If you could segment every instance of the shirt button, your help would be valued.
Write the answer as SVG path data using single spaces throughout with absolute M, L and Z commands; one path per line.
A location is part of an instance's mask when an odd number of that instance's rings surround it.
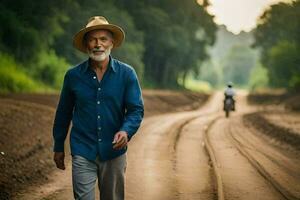
M 98 88 L 98 91 L 102 90 L 100 89 L 102 88 Z
M 97 101 L 97 104 L 100 104 L 100 101 Z
M 103 141 L 101 140 L 103 139 L 98 139 L 99 142 Z
M 98 127 L 98 130 L 101 130 L 101 127 Z
M 96 76 L 94 76 L 93 79 L 96 79 Z

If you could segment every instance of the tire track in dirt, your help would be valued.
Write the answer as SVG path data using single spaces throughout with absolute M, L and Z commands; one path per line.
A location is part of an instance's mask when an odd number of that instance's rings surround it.
M 210 115 L 215 110 L 202 107 L 206 109 L 200 111 L 188 112 L 184 112 L 176 114 L 171 114 L 148 118 L 143 124 L 139 134 L 136 135 L 133 142 L 129 148 L 128 157 L 128 165 L 127 176 L 130 177 L 127 181 L 127 199 L 135 200 L 146 199 L 160 199 L 164 200 L 185 199 L 194 199 L 189 197 L 196 194 L 192 191 L 183 190 L 183 180 L 187 180 L 186 173 L 177 174 L 178 171 L 184 172 L 186 170 L 179 170 L 182 166 L 182 160 L 177 158 L 183 156 L 177 153 L 182 149 L 181 142 L 184 140 L 182 134 L 184 128 L 189 126 L 191 122 L 201 117 Z M 198 163 L 192 162 L 194 163 L 185 163 L 188 168 Z M 204 189 L 207 185 L 205 183 L 203 187 Z M 188 184 L 189 186 L 193 186 L 193 184 Z
M 209 157 L 204 146 L 204 135 L 205 129 L 210 122 L 215 119 L 218 114 L 214 113 L 213 114 L 203 115 L 199 116 L 188 123 L 184 125 L 180 131 L 180 137 L 176 143 L 175 162 L 175 166 L 176 182 L 179 199 L 195 199 L 199 200 L 216 199 L 214 179 Z
M 300 199 L 300 155 L 295 155 L 293 156 L 291 151 L 288 152 L 288 156 L 282 153 L 282 148 L 281 150 L 269 142 L 264 140 L 262 137 L 258 137 L 254 134 L 246 129 L 243 130 L 243 134 L 239 134 L 241 133 L 240 127 L 235 126 L 231 123 L 229 136 L 233 143 L 238 149 L 249 161 L 257 170 L 278 192 L 282 194 L 285 199 L 291 200 L 295 200 Z
M 208 130 L 208 140 L 212 149 L 215 162 L 213 162 L 218 182 L 218 199 L 225 199 L 236 200 L 234 199 L 252 200 L 263 196 L 265 200 L 271 200 L 282 199 L 282 195 L 281 195 L 263 178 L 249 162 L 239 151 L 232 143 L 232 142 L 228 136 L 229 132 L 229 122 L 231 121 L 221 118 L 214 121 L 211 125 Z
M 220 164 L 219 164 L 215 153 L 212 145 L 209 139 L 209 135 L 208 137 L 209 131 L 214 124 L 221 117 L 217 117 L 208 124 L 205 128 L 204 137 L 204 141 L 205 147 L 208 153 L 210 161 L 212 162 L 213 172 L 215 179 L 214 179 L 216 183 L 215 182 L 215 186 L 214 190 L 216 191 L 216 195 L 215 199 L 222 200 L 224 200 L 224 194 L 223 181 L 220 170 Z
M 284 144 L 269 136 L 259 132 L 251 127 L 243 125 L 243 117 L 244 113 L 239 114 L 241 115 L 225 120 L 221 118 L 213 120 L 208 127 L 205 135 L 208 139 L 205 139 L 207 148 L 213 164 L 215 177 L 217 181 L 218 199 L 252 199 L 253 197 L 245 196 L 241 193 L 245 192 L 250 195 L 252 191 L 241 186 L 237 177 L 235 182 L 240 184 L 236 184 L 237 188 L 234 187 L 235 183 L 230 187 L 228 183 L 230 178 L 234 177 L 234 172 L 228 173 L 231 169 L 237 168 L 236 165 L 241 166 L 241 164 L 236 164 L 238 160 L 240 163 L 241 159 L 234 158 L 239 156 L 245 158 L 248 162 L 259 174 L 266 182 L 261 191 L 264 195 L 264 199 L 270 198 L 271 199 L 286 199 L 293 200 L 300 199 L 300 152 L 296 149 L 291 149 L 291 146 Z M 243 179 L 248 181 L 251 180 L 248 176 L 243 173 Z M 232 161 L 235 165 L 230 165 L 229 159 L 231 155 Z M 237 189 L 238 187 L 240 191 L 239 194 L 233 191 Z M 226 152 L 231 151 L 230 155 L 226 154 Z M 252 185 L 257 184 L 255 180 Z M 222 131 L 217 131 L 222 127 Z M 226 145 L 223 143 L 227 140 Z M 234 170 L 238 172 L 239 170 Z
M 264 199 L 295 199 L 295 196 L 290 196 L 287 198 L 263 176 L 256 166 L 253 166 L 253 162 L 259 162 L 256 156 L 252 163 L 241 151 L 248 151 L 250 147 L 248 143 L 243 145 L 242 147 L 237 146 L 236 142 L 231 136 L 238 136 L 239 142 L 244 141 L 251 141 L 252 146 L 252 151 L 257 153 L 258 149 L 253 147 L 257 145 L 257 141 L 248 138 L 244 134 L 247 128 L 243 125 L 242 116 L 256 110 L 246 105 L 244 99 L 239 97 L 239 107 L 244 109 L 239 110 L 239 114 L 234 116 L 229 119 L 219 118 L 214 119 L 207 127 L 204 136 L 205 145 L 213 165 L 216 184 L 215 190 L 218 190 L 217 199 L 255 199 L 259 197 L 264 197 Z M 289 168 L 288 172 L 292 171 L 295 177 L 296 181 L 294 184 L 299 185 L 299 168 L 299 164 L 292 162 L 300 158 L 296 156 L 292 156 L 290 151 L 280 154 L 280 157 L 284 163 L 278 164 L 285 169 Z M 276 161 L 273 156 L 274 151 L 265 150 L 263 153 L 260 149 L 259 153 L 267 156 L 270 162 L 279 163 L 278 157 Z M 274 146 L 274 144 L 268 146 L 266 141 L 260 145 L 265 148 L 269 146 Z M 258 134 L 254 134 L 259 138 L 263 135 Z M 257 195 L 252 195 L 254 190 Z M 272 173 L 272 168 L 268 169 Z

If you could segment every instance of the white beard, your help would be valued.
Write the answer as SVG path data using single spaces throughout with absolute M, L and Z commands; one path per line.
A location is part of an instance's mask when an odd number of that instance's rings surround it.
M 91 50 L 88 50 L 88 54 L 91 59 L 99 62 L 104 61 L 108 56 L 109 58 L 109 56 L 111 52 L 112 46 L 111 46 L 107 48 L 103 53 L 99 55 L 95 55 L 93 51 L 95 49 Z

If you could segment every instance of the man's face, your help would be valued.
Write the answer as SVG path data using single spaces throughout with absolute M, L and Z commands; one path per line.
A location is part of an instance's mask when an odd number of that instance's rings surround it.
M 95 30 L 88 33 L 87 32 L 86 41 L 87 51 L 90 58 L 96 61 L 103 61 L 107 58 L 109 57 L 111 50 L 113 46 L 113 40 L 112 35 L 109 31 L 105 30 Z

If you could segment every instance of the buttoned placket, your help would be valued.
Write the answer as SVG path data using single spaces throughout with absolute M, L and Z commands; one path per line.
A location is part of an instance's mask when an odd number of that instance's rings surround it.
M 96 81 L 97 88 L 96 89 L 97 94 L 96 97 L 96 102 L 97 118 L 97 133 L 99 145 L 102 141 L 101 134 L 101 128 L 102 130 L 101 123 L 101 116 L 102 118 L 100 110 L 101 100 L 101 86 L 100 81 L 97 80 L 97 77 L 95 73 L 92 74 L 94 74 L 93 77 L 93 81 Z

